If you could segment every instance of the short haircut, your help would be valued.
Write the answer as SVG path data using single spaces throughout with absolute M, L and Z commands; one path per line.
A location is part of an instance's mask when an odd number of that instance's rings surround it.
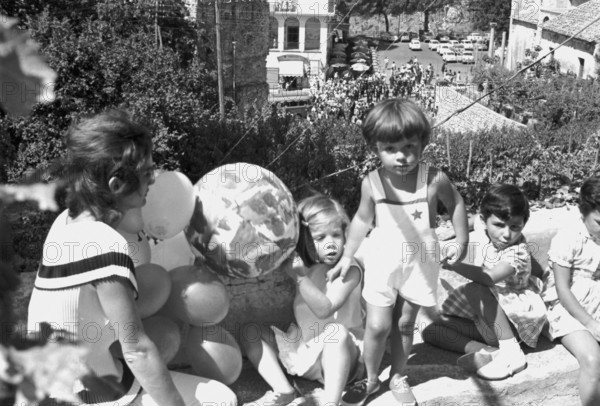
M 492 214 L 504 221 L 508 221 L 512 217 L 521 216 L 526 223 L 529 219 L 530 213 L 528 200 L 521 190 L 517 186 L 506 184 L 498 184 L 491 186 L 483 198 L 480 205 L 480 213 L 486 221 Z
M 371 109 L 363 123 L 362 130 L 363 136 L 369 146 L 374 147 L 377 142 L 396 142 L 416 136 L 420 138 L 423 148 L 429 143 L 431 132 L 431 127 L 427 118 L 420 108 L 412 101 L 405 99 L 389 99 L 381 102 Z
M 579 203 L 579 209 L 582 215 L 586 216 L 593 211 L 600 209 L 600 176 L 594 176 L 585 180 L 580 190 Z

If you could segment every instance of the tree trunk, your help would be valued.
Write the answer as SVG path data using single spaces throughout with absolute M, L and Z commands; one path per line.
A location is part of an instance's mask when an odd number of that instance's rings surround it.
M 430 11 L 426 10 L 424 12 L 424 31 L 429 31 L 429 12 Z
M 389 32 L 389 21 L 388 17 L 386 13 L 382 13 L 383 17 L 384 17 L 386 29 L 386 30 L 384 31 Z

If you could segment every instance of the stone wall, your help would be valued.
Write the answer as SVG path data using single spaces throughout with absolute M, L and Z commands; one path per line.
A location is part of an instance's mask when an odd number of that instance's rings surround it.
M 269 3 L 260 0 L 242 1 L 235 0 L 227 3 L 219 3 L 221 26 L 221 51 L 223 66 L 223 78 L 225 94 L 229 97 L 233 98 L 234 89 L 233 82 L 235 74 L 235 94 L 236 104 L 243 109 L 255 105 L 259 107 L 266 103 L 268 99 L 268 89 L 266 67 L 266 60 L 269 50 L 268 38 L 269 20 Z M 198 15 L 197 19 L 200 31 L 199 52 L 202 58 L 205 58 L 208 67 L 216 70 L 216 44 L 215 11 L 214 2 L 198 4 Z M 233 41 L 235 41 L 235 58 Z
M 467 33 L 473 30 L 472 18 L 467 6 L 459 3 L 455 5 L 445 7 L 434 12 L 429 13 L 428 18 L 428 30 L 436 35 L 439 30 L 453 31 L 457 33 Z M 376 37 L 382 32 L 386 31 L 385 20 L 380 14 L 369 18 L 354 16 L 350 17 L 350 28 L 349 35 L 352 36 L 361 34 Z M 425 15 L 421 12 L 415 13 L 406 13 L 399 16 L 388 15 L 389 29 L 389 33 L 399 33 L 408 31 L 417 32 L 424 29 L 425 21 Z

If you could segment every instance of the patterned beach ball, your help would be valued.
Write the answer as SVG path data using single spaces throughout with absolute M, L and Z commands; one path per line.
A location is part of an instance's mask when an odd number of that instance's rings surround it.
M 219 167 L 204 175 L 194 186 L 195 196 L 195 209 L 189 224 L 185 230 L 186 237 L 198 262 L 206 262 L 216 273 L 235 278 L 252 278 L 264 275 L 279 267 L 291 254 L 295 249 L 299 233 L 299 223 L 297 207 L 291 193 L 281 180 L 271 172 L 259 166 L 247 163 L 235 163 Z

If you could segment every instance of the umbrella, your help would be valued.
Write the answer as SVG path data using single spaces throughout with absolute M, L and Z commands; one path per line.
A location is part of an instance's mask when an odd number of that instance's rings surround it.
M 348 66 L 348 64 L 344 63 L 336 63 L 329 65 L 334 68 L 343 68 Z
M 334 49 L 340 49 L 344 50 L 348 45 L 347 43 L 337 43 L 334 45 Z
M 362 58 L 354 58 L 350 60 L 350 63 L 366 63 L 367 61 L 366 59 Z
M 345 58 L 346 56 L 346 52 L 338 50 L 334 50 L 333 53 L 334 56 L 339 57 Z
M 354 63 L 356 64 L 351 65 L 351 69 L 357 71 L 366 71 L 370 69 L 371 68 L 367 65 L 362 63 Z
M 360 52 L 353 52 L 351 55 L 352 58 L 360 58 L 367 59 L 370 57 L 364 53 Z
M 355 44 L 360 45 L 368 46 L 368 41 L 364 39 L 360 39 L 356 41 L 355 40 Z

